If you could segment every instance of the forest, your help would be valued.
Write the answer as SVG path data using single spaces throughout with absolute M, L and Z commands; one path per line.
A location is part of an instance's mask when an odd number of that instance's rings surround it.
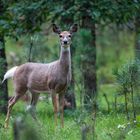
M 0 0 L 0 140 L 136 140 L 140 139 L 140 46 L 140 0 L 68 0 Z M 58 64 L 60 60 L 63 65 Z M 30 84 L 34 86 L 34 88 Z

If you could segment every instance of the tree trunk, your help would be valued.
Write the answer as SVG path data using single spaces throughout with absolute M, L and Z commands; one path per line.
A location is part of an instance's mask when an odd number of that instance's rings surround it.
M 96 69 L 96 40 L 95 23 L 94 24 L 93 20 L 90 16 L 86 15 L 84 17 L 83 15 L 82 22 L 82 28 L 85 29 L 89 30 L 91 33 L 91 37 L 89 37 L 89 41 L 88 39 L 89 44 L 87 44 L 84 54 L 83 54 L 85 59 L 82 62 L 83 71 L 84 81 L 85 94 L 84 99 L 84 106 L 88 109 L 90 109 L 95 106 L 93 105 L 96 101 L 95 96 L 97 92 Z
M 4 35 L 1 34 L 0 37 L 0 81 L 2 81 L 5 73 L 6 73 L 7 69 L 7 64 L 5 52 L 5 46 Z M 8 98 L 8 92 L 7 85 L 7 81 L 5 81 L 2 85 L 0 82 L 0 113 L 2 113 L 6 114 L 7 110 Z
M 138 13 L 135 19 L 135 30 L 136 34 L 135 39 L 135 54 L 136 58 L 140 60 L 140 14 Z

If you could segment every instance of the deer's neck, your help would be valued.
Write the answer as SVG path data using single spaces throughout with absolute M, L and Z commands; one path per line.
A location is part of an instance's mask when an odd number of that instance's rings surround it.
M 70 47 L 66 48 L 66 49 L 62 47 L 61 46 L 60 59 L 60 63 L 62 67 L 65 71 L 69 71 L 71 68 L 71 58 Z

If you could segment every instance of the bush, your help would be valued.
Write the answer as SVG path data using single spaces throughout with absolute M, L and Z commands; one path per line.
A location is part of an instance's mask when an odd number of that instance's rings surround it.
M 136 119 L 136 112 L 135 108 L 134 93 L 136 97 L 138 95 L 136 94 L 139 90 L 140 82 L 140 61 L 138 60 L 134 60 L 132 61 L 131 61 L 124 65 L 118 70 L 116 70 L 114 74 L 116 75 L 116 80 L 119 86 L 119 91 L 121 96 L 123 94 L 125 98 L 125 108 L 127 116 L 127 119 L 129 119 L 128 106 L 128 97 L 131 98 L 132 109 L 133 111 L 134 119 Z M 132 97 L 129 97 L 130 96 Z

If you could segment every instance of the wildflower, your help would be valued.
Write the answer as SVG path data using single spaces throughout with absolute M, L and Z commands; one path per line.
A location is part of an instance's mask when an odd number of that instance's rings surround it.
M 130 122 L 128 122 L 127 125 L 130 125 Z
M 116 127 L 119 129 L 125 129 L 125 124 L 121 125 L 120 124 Z

